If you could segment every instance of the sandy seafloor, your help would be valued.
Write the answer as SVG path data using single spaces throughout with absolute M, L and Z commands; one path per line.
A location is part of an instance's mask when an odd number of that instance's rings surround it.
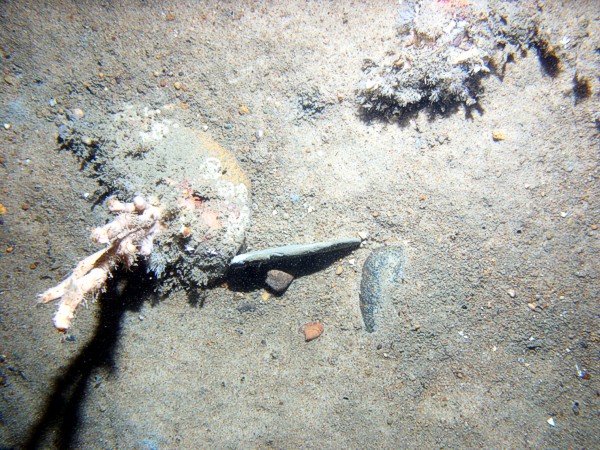
M 0 204 L 0 448 L 600 448 L 599 203 L 598 97 L 600 8 L 596 2 L 536 2 L 550 41 L 561 45 L 561 70 L 553 76 L 545 70 L 534 48 L 518 54 L 503 76 L 485 76 L 479 110 L 467 115 L 464 105 L 446 114 L 429 114 L 426 108 L 403 123 L 361 119 L 355 99 L 364 59 L 378 60 L 396 46 L 397 1 L 376 1 L 248 1 L 244 2 L 144 1 L 5 1 L 0 4 L 0 99 Z M 89 241 L 90 230 L 108 219 L 104 208 L 89 201 L 97 183 L 80 171 L 82 163 L 70 152 L 57 150 L 57 119 L 68 110 L 80 109 L 89 120 L 107 120 L 110 111 L 123 105 L 154 108 L 177 105 L 170 118 L 190 128 L 203 129 L 236 155 L 252 182 L 253 221 L 245 239 L 249 248 L 318 241 L 343 236 L 367 236 L 359 249 L 325 269 L 296 279 L 282 297 L 267 297 L 263 288 L 235 292 L 222 284 L 205 292 L 202 306 L 190 303 L 182 291 L 157 301 L 136 274 L 116 274 L 105 296 L 79 310 L 68 340 L 52 329 L 53 305 L 37 305 L 36 296 L 65 277 L 78 260 L 98 248 Z M 392 332 L 366 333 L 358 305 L 362 264 L 373 249 L 383 245 L 401 245 L 407 255 L 406 276 Z M 325 106 L 320 113 L 303 117 L 299 99 L 317 91 Z M 298 328 L 316 319 L 325 325 L 324 335 L 306 344 Z M 578 99 L 572 90 L 576 73 L 590 80 L 590 96 Z M 493 141 L 492 130 L 503 130 L 507 139 Z

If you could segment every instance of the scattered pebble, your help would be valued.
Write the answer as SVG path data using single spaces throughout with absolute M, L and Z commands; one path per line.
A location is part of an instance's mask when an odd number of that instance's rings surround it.
M 87 136 L 83 136 L 81 140 L 84 145 L 88 146 L 92 146 L 98 142 L 94 139 Z
M 177 90 L 181 90 L 183 86 L 181 82 L 178 81 L 174 83 L 174 88 Z
M 268 301 L 271 297 L 271 294 L 269 292 L 265 291 L 263 291 L 261 295 L 261 301 L 264 302 Z
M 167 84 L 167 80 L 163 78 L 163 79 L 160 80 L 159 85 L 161 87 L 165 87 Z
M 18 84 L 18 81 L 16 77 L 9 75 L 8 75 L 4 77 L 4 81 L 8 84 L 13 86 Z
M 245 115 L 250 114 L 250 112 L 249 108 L 245 105 L 241 105 L 239 108 L 239 114 L 241 115 Z
M 3 126 L 6 130 L 9 130 L 11 128 L 11 124 L 7 123 L 4 123 Z
M 362 231 L 358 232 L 358 237 L 359 235 L 360 239 L 364 241 L 367 240 L 369 236 L 369 232 L 367 231 Z
M 513 288 L 507 290 L 507 294 L 512 298 L 515 298 L 516 296 L 516 292 Z
M 547 421 L 548 424 L 554 427 L 555 425 L 556 427 L 553 417 L 550 417 Z
M 241 313 L 252 313 L 256 311 L 256 306 L 250 303 L 244 303 L 240 305 L 235 308 Z
M 342 274 L 344 270 L 342 266 L 339 266 L 336 271 L 336 275 L 338 275 L 338 276 Z
M 53 98 L 52 97 L 49 101 L 49 106 L 51 107 L 55 107 L 57 105 L 57 101 Z
M 565 211 L 561 212 L 560 211 L 560 216 L 563 218 L 567 217 L 568 213 L 567 215 L 567 212 L 563 212 Z
M 5 206 L 1 204 L 0 205 L 0 215 L 2 215 L 6 214 L 7 210 Z
M 324 326 L 320 322 L 316 321 L 317 322 L 311 322 L 306 324 L 302 327 L 302 331 L 305 337 L 305 341 L 308 342 L 313 340 L 321 336 L 324 330 Z
M 30 267 L 31 270 L 33 270 L 37 268 L 38 264 L 37 262 L 32 262 L 34 263 L 31 263 L 29 267 Z
M 74 116 L 78 119 L 79 119 L 83 118 L 85 114 L 83 110 L 79 108 L 76 108 L 72 110 L 73 117 Z
M 268 271 L 266 277 L 265 282 L 270 289 L 274 292 L 278 294 L 285 292 L 293 280 L 294 279 L 293 275 L 283 271 L 274 269 Z
M 505 140 L 507 136 L 506 135 L 505 131 L 498 129 L 496 129 L 492 131 L 492 137 L 494 141 L 501 141 Z

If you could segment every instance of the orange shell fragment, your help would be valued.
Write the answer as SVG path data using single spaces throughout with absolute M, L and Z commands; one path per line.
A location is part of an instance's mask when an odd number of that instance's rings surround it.
M 320 322 L 316 321 L 316 322 L 307 323 L 302 327 L 302 331 L 305 337 L 305 341 L 308 342 L 313 340 L 317 338 L 322 334 L 324 330 L 324 326 Z

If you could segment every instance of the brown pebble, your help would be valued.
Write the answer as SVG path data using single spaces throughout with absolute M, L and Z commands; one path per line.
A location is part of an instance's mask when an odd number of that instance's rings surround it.
M 265 281 L 266 285 L 275 293 L 280 294 L 284 292 L 289 286 L 294 279 L 293 275 L 283 271 L 273 269 L 268 271 Z
M 22 210 L 27 211 L 30 207 L 31 206 L 27 203 L 23 203 L 25 204 L 21 205 Z
M 161 79 L 163 80 L 160 80 L 159 85 L 160 87 L 164 87 L 168 84 L 167 83 L 166 79 Z
M 29 266 L 31 270 L 32 270 L 36 269 L 38 264 L 36 263 L 38 262 L 34 262 L 29 265 L 31 266 Z
M 308 342 L 313 340 L 317 338 L 322 334 L 324 330 L 324 326 L 320 322 L 316 321 L 317 322 L 311 322 L 306 324 L 302 327 L 302 331 L 305 337 L 305 341 Z

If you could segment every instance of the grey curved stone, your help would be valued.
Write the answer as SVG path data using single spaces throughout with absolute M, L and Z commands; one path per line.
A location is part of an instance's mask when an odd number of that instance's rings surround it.
M 362 275 L 360 295 L 360 307 L 366 331 L 372 333 L 387 320 L 391 320 L 392 316 L 396 314 L 393 305 L 393 297 L 395 292 L 404 279 L 404 269 L 406 261 L 402 248 L 398 246 L 386 246 L 374 250 L 364 263 Z
M 358 248 L 361 242 L 360 238 L 343 238 L 335 240 L 308 244 L 292 245 L 277 247 L 245 253 L 235 256 L 230 263 L 230 268 L 234 269 L 274 262 L 283 262 L 294 258 L 310 256 L 314 255 Z

